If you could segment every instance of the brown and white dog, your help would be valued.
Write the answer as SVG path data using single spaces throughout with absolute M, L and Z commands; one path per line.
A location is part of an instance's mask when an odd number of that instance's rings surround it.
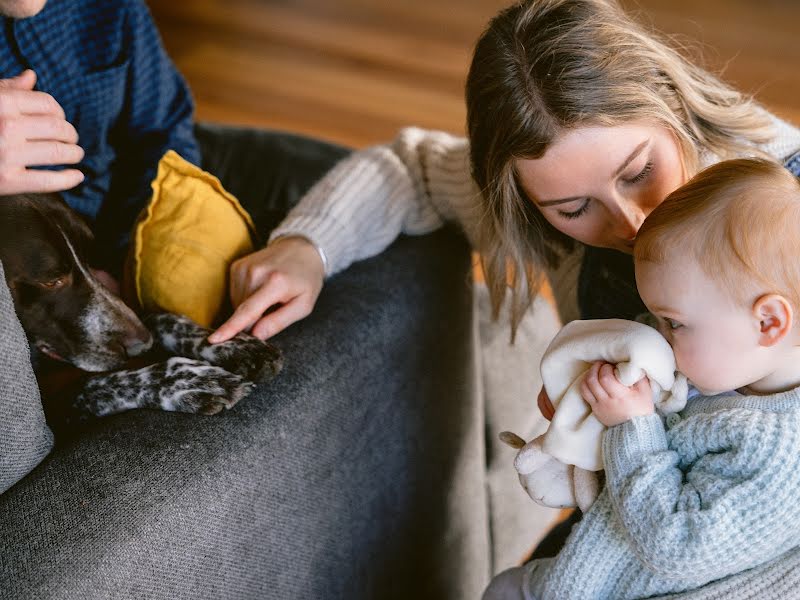
M 172 411 L 212 414 L 231 407 L 254 388 L 253 382 L 273 377 L 279 372 L 283 361 L 278 348 L 244 333 L 223 344 L 212 345 L 205 341 L 210 332 L 184 317 L 166 313 L 149 315 L 144 322 L 120 299 L 100 282 L 87 263 L 93 237 L 90 227 L 56 194 L 22 194 L 0 197 L 0 258 L 18 317 L 33 349 L 54 361 L 70 364 L 84 372 L 72 394 L 57 385 L 55 391 L 62 403 L 65 399 L 79 416 L 112 414 L 135 408 L 156 408 Z M 52 378 L 53 365 L 49 360 L 35 361 L 43 396 L 47 396 L 53 381 L 65 381 L 64 376 Z

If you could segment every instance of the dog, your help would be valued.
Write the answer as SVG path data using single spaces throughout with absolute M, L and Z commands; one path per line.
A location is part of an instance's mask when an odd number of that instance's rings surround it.
M 167 313 L 149 314 L 142 321 L 132 309 L 102 284 L 88 263 L 94 238 L 88 223 L 56 194 L 20 194 L 0 197 L 0 256 L 17 315 L 31 345 L 32 358 L 45 405 L 56 396 L 62 405 L 67 394 L 66 414 L 81 419 L 109 415 L 141 407 L 209 415 L 231 408 L 254 388 L 254 382 L 271 379 L 282 369 L 281 350 L 244 332 L 224 343 L 210 345 L 205 338 L 212 332 L 179 315 Z M 76 370 L 67 374 L 55 365 L 71 364 Z

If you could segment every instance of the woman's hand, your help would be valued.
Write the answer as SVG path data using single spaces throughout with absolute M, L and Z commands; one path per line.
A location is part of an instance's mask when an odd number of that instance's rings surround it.
M 581 384 L 580 390 L 583 398 L 591 407 L 594 414 L 600 422 L 609 427 L 623 423 L 636 416 L 652 414 L 654 409 L 651 387 L 648 378 L 644 377 L 632 386 L 628 387 L 619 382 L 614 373 L 614 365 L 603 362 L 595 362 L 592 366 Z
M 212 343 L 224 342 L 244 330 L 250 329 L 253 336 L 264 340 L 276 334 L 295 322 L 309 315 L 320 293 L 324 279 L 324 267 L 317 249 L 306 239 L 299 237 L 285 237 L 277 240 L 263 249 L 246 256 L 234 262 L 230 270 L 230 296 L 235 312 L 207 339 Z
M 548 420 L 552 420 L 555 412 L 554 408 L 543 385 L 538 396 L 537 401 L 539 409 L 543 416 Z

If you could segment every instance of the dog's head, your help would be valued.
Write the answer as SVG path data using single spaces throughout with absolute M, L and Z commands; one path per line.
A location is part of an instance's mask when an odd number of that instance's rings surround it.
M 103 371 L 120 367 L 127 359 L 148 350 L 153 340 L 133 311 L 99 282 L 89 268 L 87 258 L 93 237 L 88 225 L 56 194 L 21 194 L 0 197 L 0 256 L 17 314 L 31 344 L 47 355 L 66 361 L 85 371 Z

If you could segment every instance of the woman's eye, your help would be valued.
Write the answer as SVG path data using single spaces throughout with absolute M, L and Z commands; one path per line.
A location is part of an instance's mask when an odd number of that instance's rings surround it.
M 652 161 L 648 161 L 640 172 L 634 177 L 629 179 L 625 179 L 626 183 L 634 184 L 638 183 L 644 180 L 652 171 L 654 166 Z
M 680 329 L 683 325 L 680 323 L 674 320 L 669 318 L 664 318 L 665 322 L 670 330 Z
M 579 217 L 583 215 L 588 209 L 589 203 L 589 199 L 586 199 L 579 209 L 575 211 L 571 212 L 563 211 L 560 210 L 558 211 L 560 215 L 568 219 L 574 219 Z

